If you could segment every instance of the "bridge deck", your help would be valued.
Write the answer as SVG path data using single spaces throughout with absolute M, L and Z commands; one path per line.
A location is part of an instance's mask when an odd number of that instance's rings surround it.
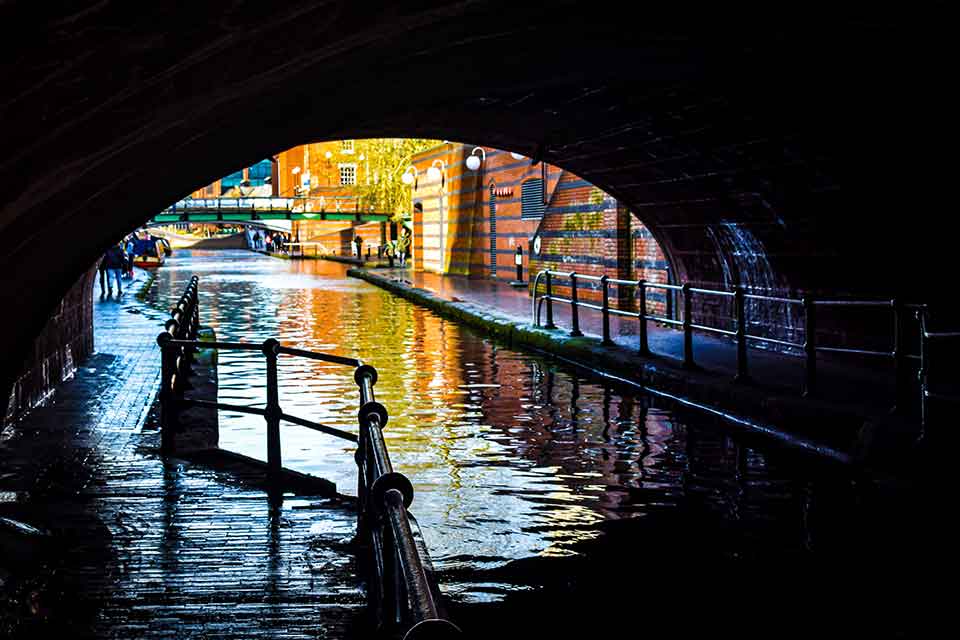
M 321 198 L 213 198 L 209 199 L 192 199 L 181 201 L 153 217 L 149 224 L 167 224 L 181 222 L 232 222 L 245 223 L 275 220 L 299 220 L 381 222 L 388 221 L 392 214 L 381 212 L 361 211 L 353 200 L 337 206 L 337 199 L 331 199 L 332 204 Z

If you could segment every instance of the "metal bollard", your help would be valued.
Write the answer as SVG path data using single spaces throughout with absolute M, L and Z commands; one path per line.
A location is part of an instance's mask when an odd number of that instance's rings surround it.
M 522 265 L 523 255 L 523 251 L 521 246 L 517 245 L 515 254 L 516 276 L 516 282 L 523 282 L 523 275 L 522 273 L 523 269 Z
M 645 279 L 640 279 L 637 285 L 638 295 L 638 330 L 639 344 L 638 353 L 642 356 L 651 356 L 648 344 L 647 325 L 646 284 Z
M 693 354 L 692 329 L 692 303 L 689 283 L 685 283 L 681 286 L 681 290 L 683 301 L 683 317 L 682 322 L 683 334 L 683 361 L 682 366 L 685 368 L 695 368 L 695 364 Z
M 737 360 L 737 373 L 734 381 L 741 382 L 749 381 L 747 357 L 746 319 L 745 298 L 745 293 L 742 285 L 737 285 L 735 289 L 734 296 L 735 315 L 734 319 L 736 324 Z
M 805 336 L 804 349 L 806 358 L 805 363 L 805 379 L 803 393 L 803 397 L 808 397 L 814 394 L 816 390 L 816 376 L 817 370 L 816 353 L 816 321 L 815 304 L 812 298 L 804 297 L 802 301 L 805 314 Z
M 571 272 L 569 276 L 571 281 L 571 314 L 572 328 L 570 334 L 573 337 L 578 337 L 583 335 L 579 327 L 578 295 L 577 280 L 576 272 Z
M 609 314 L 609 302 L 608 277 L 605 273 L 600 279 L 600 283 L 602 296 L 602 344 L 608 346 L 614 344 L 610 337 Z

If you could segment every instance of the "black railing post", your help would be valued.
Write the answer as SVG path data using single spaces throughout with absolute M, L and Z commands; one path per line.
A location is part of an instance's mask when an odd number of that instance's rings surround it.
M 578 337 L 583 335 L 579 327 L 578 295 L 577 276 L 575 272 L 571 272 L 569 277 L 571 282 L 571 316 L 572 328 L 569 334 L 574 337 Z
M 737 359 L 737 373 L 735 379 L 738 382 L 744 382 L 749 381 L 747 356 L 748 358 L 746 331 L 747 325 L 746 316 L 745 293 L 742 285 L 736 285 L 734 293 L 734 303 L 735 311 L 734 318 L 736 325 Z
M 690 286 L 689 281 L 681 286 L 683 309 L 682 330 L 683 328 L 683 362 L 682 364 L 684 368 L 694 368 L 695 364 L 693 354 L 692 327 L 692 304 Z
M 927 335 L 926 309 L 922 308 L 915 314 L 919 323 L 920 333 L 920 363 L 918 373 L 918 377 L 920 396 L 920 431 L 917 439 L 920 440 L 924 439 L 928 425 L 929 416 L 928 397 L 928 389 L 929 347 Z
M 553 321 L 552 290 L 552 277 L 551 272 L 548 268 L 545 273 L 546 277 L 546 324 L 543 326 L 548 329 L 555 329 L 556 327 Z
M 638 353 L 642 356 L 649 356 L 650 354 L 648 343 L 647 324 L 647 291 L 645 279 L 640 279 L 637 284 L 638 300 L 638 336 L 639 340 Z
M 267 423 L 267 442 L 268 476 L 272 491 L 280 488 L 282 461 L 281 461 L 280 420 L 282 412 L 279 404 L 278 377 L 277 366 L 279 342 L 271 337 L 263 342 L 262 351 L 266 357 L 267 391 L 265 419 Z
M 805 358 L 805 380 L 803 392 L 803 396 L 807 397 L 813 395 L 816 391 L 817 364 L 816 355 L 816 305 L 812 298 L 805 296 L 802 300 L 805 316 L 805 340 L 804 344 Z
M 161 410 L 160 417 L 161 439 L 161 453 L 166 454 L 172 454 L 175 448 L 175 435 L 174 431 L 178 422 L 177 409 L 178 404 L 172 384 L 176 368 L 176 355 L 174 349 L 166 345 L 173 338 L 167 330 L 158 335 L 157 342 L 161 350 L 161 384 L 159 396 Z
M 904 324 L 905 316 L 902 301 L 894 298 L 891 302 L 893 321 L 893 354 L 895 381 L 895 403 L 892 409 L 892 413 L 906 413 L 908 405 L 909 378 L 907 374 L 907 366 L 905 347 L 905 337 Z
M 602 344 L 609 347 L 613 342 L 610 337 L 609 308 L 608 276 L 605 274 L 600 277 L 600 282 L 602 298 L 601 310 L 602 316 Z

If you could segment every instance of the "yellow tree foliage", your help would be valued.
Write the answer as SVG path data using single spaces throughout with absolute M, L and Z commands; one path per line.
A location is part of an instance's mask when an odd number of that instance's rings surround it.
M 402 222 L 405 216 L 409 214 L 412 206 L 410 186 L 402 183 L 402 176 L 410 165 L 412 157 L 416 154 L 440 144 L 440 140 L 397 138 L 375 138 L 355 141 L 355 153 L 363 157 L 365 179 L 356 187 L 362 210 L 391 213 L 393 222 Z

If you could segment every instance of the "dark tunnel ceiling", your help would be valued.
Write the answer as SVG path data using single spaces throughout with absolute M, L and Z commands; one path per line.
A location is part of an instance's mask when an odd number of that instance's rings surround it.
M 395 135 L 432 137 L 486 144 L 544 158 L 599 185 L 634 210 L 676 254 L 699 253 L 703 226 L 726 221 L 752 226 L 783 270 L 800 286 L 825 283 L 821 277 L 799 278 L 809 258 L 830 257 L 821 270 L 837 272 L 837 265 L 875 264 L 882 235 L 869 223 L 909 192 L 900 164 L 923 121 L 900 126 L 937 70 L 935 17 L 843 10 L 810 3 L 794 10 L 656 8 L 562 1 L 550 5 L 497 2 L 346 3 L 332 2 L 150 4 L 105 1 L 63 5 L 8 1 L 0 9 L 4 31 L 2 128 L 5 201 L 0 212 L 0 229 L 15 240 L 0 252 L 5 262 L 20 264 L 38 238 L 59 227 L 85 233 L 92 221 L 101 226 L 92 248 L 63 254 L 73 275 L 111 239 L 192 189 L 266 155 L 306 141 Z M 854 268 L 851 279 L 867 276 Z

